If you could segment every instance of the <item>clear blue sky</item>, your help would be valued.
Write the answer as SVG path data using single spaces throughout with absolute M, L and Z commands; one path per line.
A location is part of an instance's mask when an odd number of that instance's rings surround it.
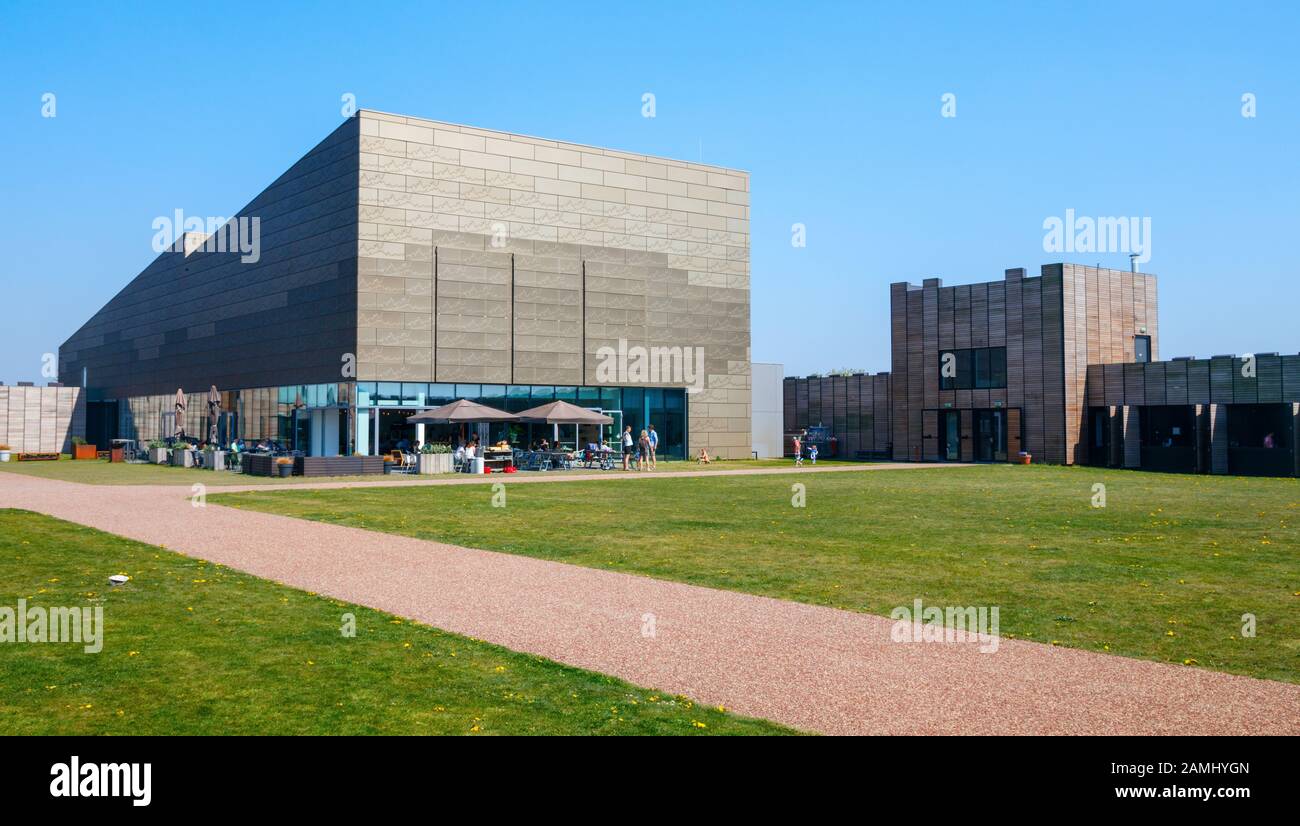
M 1000 278 L 1004 268 L 1063 260 L 1126 267 L 1125 254 L 1045 254 L 1042 221 L 1072 208 L 1086 216 L 1150 216 L 1153 258 L 1143 269 L 1160 275 L 1161 356 L 1300 350 L 1296 327 L 1300 225 L 1300 15 L 1295 4 L 1091 3 L 813 4 L 632 3 L 556 4 L 319 4 L 119 5 L 4 2 L 0 7 L 0 245 L 0 380 L 39 380 L 41 360 L 153 258 L 151 221 L 178 208 L 195 215 L 231 215 L 339 123 L 340 95 L 354 92 L 361 106 L 535 135 L 743 168 L 752 172 L 753 359 L 785 363 L 788 375 L 844 367 L 884 370 L 889 366 L 888 283 L 939 275 L 949 284 Z M 941 118 L 941 95 L 957 95 L 957 118 Z M 792 248 L 790 226 L 807 225 L 807 248 Z M 641 118 L 641 95 L 657 96 L 657 118 Z M 57 117 L 41 118 L 41 95 L 57 95 Z M 1241 117 L 1241 96 L 1257 95 L 1258 117 Z

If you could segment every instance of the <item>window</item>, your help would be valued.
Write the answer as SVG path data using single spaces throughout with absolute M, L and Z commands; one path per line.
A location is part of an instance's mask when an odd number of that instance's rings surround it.
M 941 351 L 939 360 L 940 386 L 941 390 L 957 390 L 1005 388 L 1007 383 L 1005 347 Z
M 1135 362 L 1140 363 L 1146 363 L 1151 361 L 1151 354 L 1150 350 L 1151 340 L 1150 336 L 1135 336 Z

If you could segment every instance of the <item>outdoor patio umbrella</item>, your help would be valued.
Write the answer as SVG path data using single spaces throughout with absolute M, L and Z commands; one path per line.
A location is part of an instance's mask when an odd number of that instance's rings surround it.
M 563 424 L 575 424 L 607 425 L 614 423 L 612 417 L 586 409 L 565 401 L 555 401 L 523 411 L 517 414 L 520 421 L 553 425 L 553 442 L 559 442 L 558 425 Z M 575 430 L 575 449 L 578 440 Z
M 614 420 L 609 416 L 586 409 L 565 401 L 555 401 L 517 413 L 518 420 L 535 423 L 566 424 L 612 424 Z
M 406 420 L 408 424 L 446 424 L 488 422 L 510 422 L 517 421 L 516 415 L 464 399 L 413 415 Z
M 518 418 L 513 414 L 463 399 L 416 414 L 406 420 L 408 424 L 457 424 L 515 422 Z M 462 438 L 465 431 L 462 427 Z
M 215 385 L 211 385 L 208 397 L 208 404 L 210 420 L 209 436 L 208 440 L 209 444 L 216 445 L 218 438 L 218 422 L 221 410 L 221 397 Z
M 184 423 L 184 418 L 187 405 L 187 401 L 183 389 L 179 388 L 176 392 L 174 403 L 175 411 L 174 436 L 179 438 L 185 434 Z

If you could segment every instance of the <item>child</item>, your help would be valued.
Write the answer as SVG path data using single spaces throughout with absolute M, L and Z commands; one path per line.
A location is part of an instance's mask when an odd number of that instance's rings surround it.
M 816 465 L 817 460 L 818 450 L 817 446 L 814 444 L 809 446 L 809 456 L 813 465 Z
M 802 451 L 802 443 L 799 435 L 795 435 L 793 439 L 793 449 L 795 460 L 795 467 L 802 466 L 803 462 Z
M 701 448 L 697 461 L 702 464 L 709 464 L 711 460 L 708 453 L 707 448 Z

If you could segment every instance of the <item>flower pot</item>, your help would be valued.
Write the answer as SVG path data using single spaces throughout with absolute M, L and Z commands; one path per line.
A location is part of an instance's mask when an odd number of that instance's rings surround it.
M 92 444 L 74 444 L 72 447 L 72 454 L 71 458 L 74 460 L 93 460 L 97 458 L 97 453 L 96 446 Z
M 227 452 L 219 450 L 211 450 L 205 452 L 205 468 L 211 470 L 218 471 L 222 471 L 226 469 L 226 458 Z
M 160 465 L 169 463 L 169 452 L 167 448 L 149 448 L 149 463 Z
M 0 450 L 0 462 L 10 462 L 10 450 Z
M 170 459 L 171 465 L 177 467 L 184 467 L 188 468 L 193 466 L 193 458 L 191 452 L 188 450 L 172 449 Z
M 291 476 L 293 472 L 293 464 L 279 464 L 277 467 L 279 478 L 287 478 Z

